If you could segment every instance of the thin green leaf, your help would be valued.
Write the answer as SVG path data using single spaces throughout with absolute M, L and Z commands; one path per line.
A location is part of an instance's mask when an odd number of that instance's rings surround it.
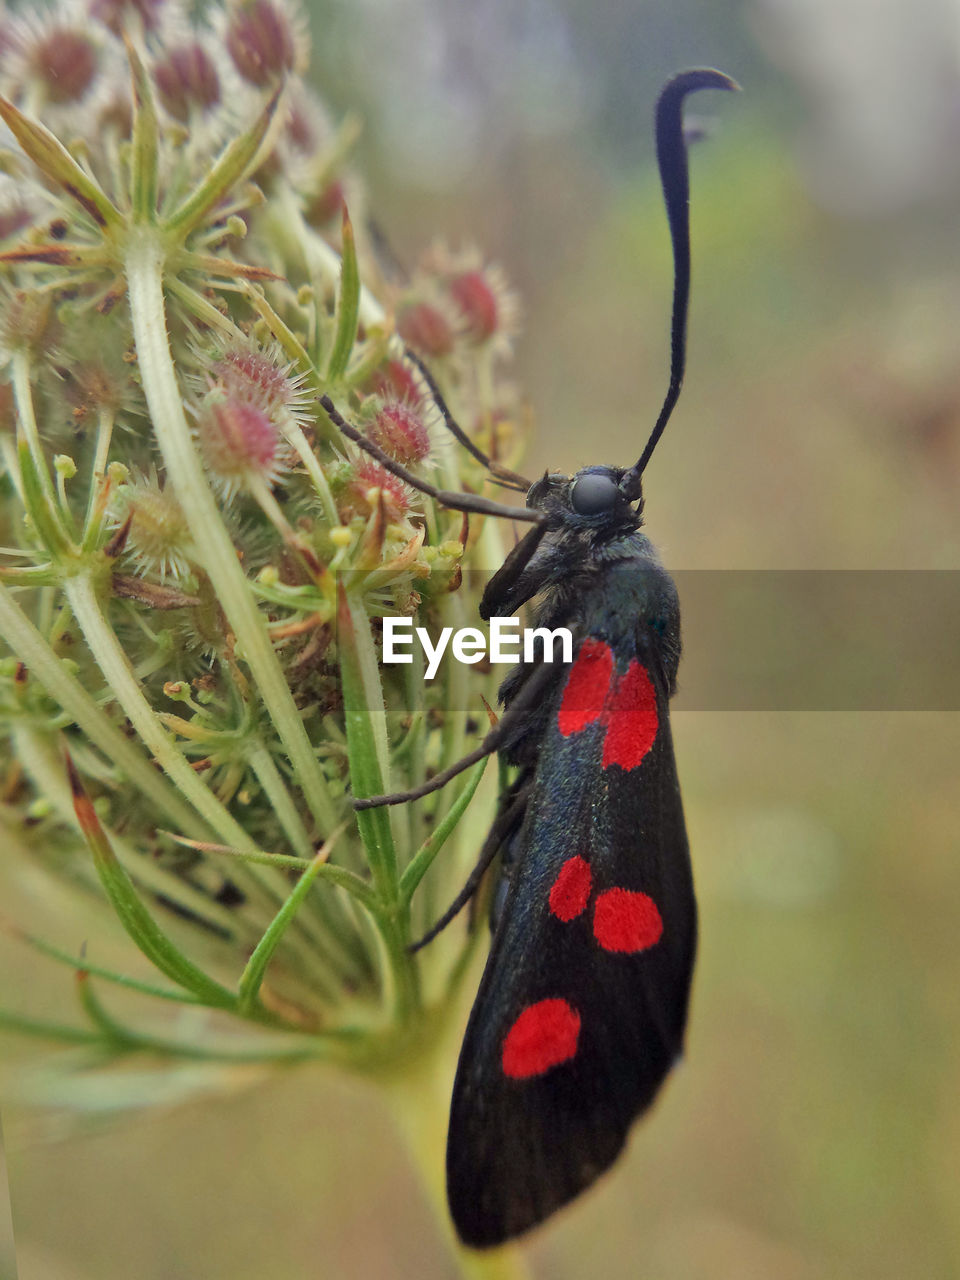
M 101 1038 L 98 1034 L 87 1029 L 30 1018 L 12 1011 L 0 1009 L 0 1032 L 9 1031 L 45 1039 L 50 1039 L 73 1044 L 97 1045 L 101 1043 Z
M 283 279 L 268 268 L 224 258 L 213 254 L 185 251 L 176 259 L 178 268 L 182 271 L 197 271 L 217 279 L 256 281 L 274 281 Z
M 383 697 L 379 679 L 374 676 L 376 687 L 368 687 L 361 659 L 359 627 L 370 627 L 361 606 L 356 609 L 356 619 L 343 581 L 338 583 L 338 622 L 337 639 L 352 792 L 357 798 L 383 793 L 384 775 L 381 766 L 374 716 L 383 717 Z M 357 814 L 357 822 L 374 878 L 382 901 L 387 905 L 398 900 L 397 861 L 387 808 L 366 809 Z
M 54 585 L 59 581 L 59 574 L 49 565 L 36 566 L 16 567 L 9 568 L 0 567 L 0 583 L 4 583 L 12 587 L 44 587 Z
M 125 1028 L 111 1017 L 99 1000 L 91 985 L 89 972 L 83 967 L 77 970 L 77 984 L 76 989 L 81 1006 L 101 1035 L 113 1048 L 136 1047 L 137 1036 L 127 1032 Z
M 347 825 L 342 823 L 319 850 L 264 933 L 243 971 L 238 984 L 239 1007 L 242 1012 L 247 1012 L 254 1007 L 268 966 L 283 936 L 303 902 L 336 841 Z
M 229 190 L 242 181 L 255 167 L 259 151 L 275 114 L 283 86 L 278 86 L 264 109 L 247 131 L 232 141 L 221 154 L 205 180 L 165 222 L 166 230 L 183 240 L 225 196 Z
M 132 881 L 118 861 L 91 802 L 84 789 L 71 759 L 67 755 L 67 766 L 76 814 L 83 835 L 93 855 L 96 869 L 104 889 L 121 923 L 138 948 L 162 973 L 197 996 L 200 1000 L 217 1007 L 236 1009 L 236 997 L 227 989 L 209 977 L 184 955 L 162 931 L 140 901 Z
M 155 221 L 157 212 L 159 141 L 158 118 L 151 84 L 139 55 L 128 38 L 125 42 L 132 73 L 134 110 L 131 164 L 131 201 L 135 222 L 140 223 L 151 223 Z
M 104 229 L 117 226 L 121 220 L 119 212 L 96 182 L 85 172 L 56 137 L 42 124 L 25 116 L 12 102 L 0 95 L 0 115 L 27 154 L 47 177 L 61 187 L 85 210 L 98 226 Z
M 244 862 L 262 865 L 272 865 L 302 871 L 312 866 L 314 858 L 303 858 L 260 850 L 252 852 L 216 843 L 192 840 L 168 831 L 160 832 L 182 845 L 208 854 L 229 856 Z M 376 910 L 377 899 L 369 884 L 354 872 L 342 867 L 323 864 L 316 871 L 317 878 L 328 881 L 352 894 L 368 910 Z
M 64 556 L 69 544 L 58 517 L 43 489 L 40 474 L 37 469 L 27 441 L 22 439 L 18 446 L 18 452 L 24 507 L 42 543 L 53 559 L 58 560 Z
M 469 781 L 442 821 L 424 842 L 413 857 L 401 876 L 400 889 L 402 898 L 408 902 L 422 879 L 454 829 L 473 798 L 490 757 L 486 757 L 475 766 L 468 776 Z
M 338 620 L 337 641 L 352 792 L 361 797 L 382 793 L 389 763 L 382 687 L 368 619 L 360 601 L 350 597 L 342 580 L 338 582 Z M 384 806 L 357 812 L 357 823 L 371 871 L 381 910 L 374 917 L 388 954 L 393 984 L 394 1014 L 402 1024 L 420 1004 L 418 974 L 408 950 L 410 938 L 408 905 L 400 898 L 397 858 L 389 812 Z
M 340 287 L 337 301 L 335 338 L 327 368 L 327 382 L 331 383 L 339 381 L 345 374 L 357 336 L 359 315 L 360 283 L 354 233 L 347 211 L 344 206 L 342 221 L 342 249 Z
M 0 929 L 44 955 L 75 970 L 82 969 L 94 976 L 145 995 L 182 1004 L 198 1004 L 197 998 L 177 989 L 160 987 L 119 973 L 71 954 L 39 937 L 25 932 L 11 922 L 0 920 Z

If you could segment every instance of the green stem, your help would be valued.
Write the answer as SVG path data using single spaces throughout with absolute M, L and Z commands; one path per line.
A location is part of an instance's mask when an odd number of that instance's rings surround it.
M 307 271 L 315 287 L 322 293 L 324 286 L 336 288 L 341 274 L 341 259 L 334 249 L 305 222 L 297 193 L 288 184 L 278 184 L 278 188 L 270 200 L 269 211 L 275 215 L 271 218 L 272 226 L 289 241 L 290 229 L 294 228 L 295 244 L 302 254 Z M 385 321 L 385 313 L 381 304 L 366 287 L 361 285 L 359 296 L 359 321 L 366 328 L 381 326 Z
M 328 896 L 321 900 L 318 912 L 320 923 L 301 913 L 297 918 L 297 927 L 309 937 L 322 955 L 330 971 L 339 970 L 355 981 L 361 976 L 356 957 L 350 947 L 351 932 L 345 913 L 336 899 Z M 314 849 L 273 759 L 266 747 L 259 743 L 248 755 L 249 762 L 262 787 L 271 807 L 284 829 L 291 843 L 310 868 L 315 862 Z M 322 864 L 316 864 L 310 880 L 314 879 Z
M 431 835 L 426 839 L 403 872 L 400 885 L 401 893 L 405 899 L 409 900 L 457 824 L 473 798 L 481 780 L 489 757 L 477 763 L 469 777 L 468 782 L 442 821 Z
M 248 761 L 261 786 L 291 845 L 300 857 L 310 861 L 314 855 L 313 846 L 294 803 L 270 753 L 264 745 L 258 742 L 248 751 Z
M 29 356 L 21 349 L 15 352 L 11 361 L 13 387 L 18 421 L 30 451 L 43 493 L 55 513 L 58 509 L 53 484 L 44 453 L 35 416 L 31 386 Z M 60 532 L 65 533 L 61 526 Z
M 65 581 L 64 590 L 78 625 L 95 660 L 125 714 L 144 743 L 174 784 L 225 843 L 255 850 L 256 845 L 193 769 L 160 722 L 144 696 L 123 649 L 104 617 L 89 576 L 76 576 Z
M 465 1247 L 456 1236 L 447 1207 L 444 1174 L 447 1114 L 445 1104 L 450 1095 L 456 1051 L 456 1019 L 450 1018 L 440 1032 L 438 1040 L 423 1056 L 415 1059 L 404 1073 L 388 1082 L 385 1097 L 396 1125 L 403 1138 L 446 1242 L 464 1280 L 531 1280 L 530 1272 L 522 1255 L 515 1246 L 480 1252 Z
M 194 810 L 180 798 L 175 788 L 142 757 L 57 656 L 8 590 L 0 584 L 0 633 L 14 654 L 24 662 L 30 674 L 38 679 L 52 699 L 60 705 L 85 736 L 107 756 L 162 814 L 173 820 L 181 830 L 199 839 L 205 832 Z
M 341 580 L 338 584 L 338 619 L 337 642 L 353 795 L 364 796 L 382 793 L 385 778 L 389 776 L 382 686 L 374 652 L 369 619 L 359 600 L 353 599 Z M 400 897 L 398 865 L 390 816 L 383 807 L 358 812 L 357 822 L 381 908 L 376 921 L 386 953 L 393 982 L 392 996 L 396 1021 L 402 1025 L 419 1005 L 418 974 L 407 949 L 409 942 L 409 910 Z
M 246 850 L 257 851 L 256 843 L 192 768 L 162 725 L 144 696 L 119 641 L 104 617 L 90 579 L 79 576 L 65 580 L 64 590 L 91 653 L 110 684 L 111 690 L 136 731 L 169 777 L 223 842 Z M 266 893 L 277 902 L 285 901 L 289 887 L 280 872 L 249 867 L 245 871 L 262 893 Z
M 238 984 L 240 1012 L 249 1013 L 255 1008 L 259 1000 L 259 994 L 267 968 L 282 938 L 304 901 L 333 844 L 345 827 L 341 826 L 320 849 L 310 864 L 304 871 L 275 918 L 268 927 L 245 967 Z
M 207 479 L 187 422 L 169 346 L 163 288 L 163 248 L 159 239 L 143 226 L 131 240 L 126 266 L 131 315 L 143 385 L 156 437 L 169 475 L 188 520 L 193 539 L 241 650 L 287 753 L 307 803 L 321 831 L 327 835 L 335 823 L 335 808 L 266 628 Z
M 115 419 L 112 409 L 102 405 L 98 417 L 96 449 L 90 480 L 90 485 L 83 533 L 82 550 L 87 551 L 94 547 L 99 533 L 100 521 L 96 518 L 101 487 L 104 483 L 107 464 Z

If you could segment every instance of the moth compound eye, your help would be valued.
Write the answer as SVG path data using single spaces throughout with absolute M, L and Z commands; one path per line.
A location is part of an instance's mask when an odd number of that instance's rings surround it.
M 587 473 L 575 480 L 571 493 L 571 501 L 574 511 L 578 514 L 586 516 L 597 515 L 612 511 L 616 504 L 619 493 L 619 486 L 610 476 L 599 473 Z

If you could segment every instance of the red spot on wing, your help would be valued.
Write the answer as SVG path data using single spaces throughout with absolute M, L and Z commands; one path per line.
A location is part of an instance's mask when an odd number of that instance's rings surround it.
M 548 998 L 527 1006 L 518 1016 L 505 1037 L 502 1052 L 502 1066 L 505 1076 L 516 1079 L 528 1078 L 542 1074 L 576 1056 L 581 1019 L 578 1012 L 566 1000 L 559 998 Z
M 559 731 L 568 738 L 599 720 L 606 726 L 602 758 L 603 769 L 615 764 L 629 770 L 638 766 L 653 746 L 659 727 L 655 689 L 645 668 L 634 659 L 622 677 L 616 676 L 613 651 L 605 641 L 589 639 L 583 643 L 568 676 L 557 718 Z
M 549 907 L 553 915 L 563 922 L 569 922 L 581 914 L 587 906 L 592 884 L 592 875 L 589 863 L 579 856 L 572 856 L 564 862 L 551 889 L 549 897 Z
M 598 895 L 595 903 L 593 926 L 595 939 L 603 949 L 610 952 L 633 953 L 651 948 L 659 941 L 663 930 L 662 918 L 654 900 L 644 893 L 620 888 L 613 888 Z
M 603 641 L 589 639 L 583 643 L 569 674 L 558 714 L 558 728 L 565 737 L 582 731 L 587 725 L 601 718 L 614 669 L 612 649 Z
M 631 660 L 626 673 L 617 681 L 604 709 L 604 719 L 607 725 L 603 748 L 602 767 L 607 768 L 615 764 L 629 770 L 638 766 L 652 747 L 658 730 L 658 719 L 655 689 L 645 668 L 635 660 Z

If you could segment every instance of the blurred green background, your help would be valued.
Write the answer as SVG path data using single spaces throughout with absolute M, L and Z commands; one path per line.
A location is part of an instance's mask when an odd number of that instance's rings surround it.
M 359 0 L 312 4 L 315 82 L 338 109 L 359 108 L 368 124 L 360 147 L 372 211 L 408 264 L 435 238 L 478 242 L 508 273 L 524 300 L 516 374 L 537 419 L 527 472 L 636 458 L 665 390 L 670 272 L 667 236 L 652 159 L 651 108 L 661 81 L 681 66 L 716 64 L 743 83 L 739 98 L 704 95 L 692 105 L 710 134 L 692 158 L 694 282 L 687 389 L 646 477 L 648 529 L 671 568 L 956 568 L 960 562 L 960 82 L 956 12 L 934 0 L 635 0 Z M 703 933 L 686 1060 L 612 1174 L 526 1246 L 537 1277 L 664 1280 L 943 1280 L 960 1274 L 960 842 L 957 835 L 958 714 L 771 711 L 677 714 L 675 734 L 700 895 Z M 38 1141 L 9 1152 L 21 1280 L 453 1277 L 454 1271 L 400 1143 L 370 1093 L 303 1071 L 209 1099 L 59 1142 L 59 1125 L 4 1114 L 7 1130 Z M 3 943 L 9 973 L 26 958 Z

